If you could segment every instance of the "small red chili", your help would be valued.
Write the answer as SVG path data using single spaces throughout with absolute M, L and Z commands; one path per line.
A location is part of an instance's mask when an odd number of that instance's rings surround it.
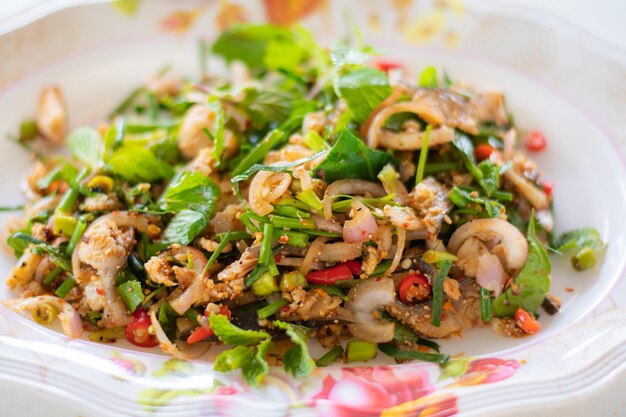
M 537 130 L 533 130 L 526 135 L 523 140 L 525 147 L 530 151 L 535 152 L 539 152 L 545 149 L 547 145 L 547 142 L 545 136 L 541 131 Z
M 353 275 L 360 275 L 362 271 L 362 261 L 350 260 L 339 264 L 340 265 L 345 265 L 350 270 Z
M 398 293 L 401 301 L 406 304 L 412 304 L 423 301 L 430 298 L 432 295 L 432 288 L 426 276 L 418 273 L 407 275 L 400 283 Z
M 525 310 L 520 307 L 519 306 L 514 315 L 515 320 L 517 325 L 526 333 L 531 335 L 537 333 L 541 328 L 541 322 L 537 321 L 534 315 Z
M 480 161 L 488 159 L 493 152 L 494 152 L 494 148 L 491 145 L 487 144 L 479 144 L 475 149 L 475 155 L 476 159 Z
M 387 72 L 394 69 L 402 68 L 403 64 L 399 62 L 387 59 L 380 59 L 375 62 L 375 67 L 382 71 Z
M 543 190 L 546 195 L 551 196 L 553 192 L 555 184 L 553 181 L 543 181 L 539 184 L 542 186 Z
M 200 326 L 190 334 L 190 335 L 187 339 L 187 343 L 193 344 L 194 343 L 200 342 L 214 335 L 213 329 L 208 329 L 204 326 Z M 221 308 L 220 314 L 226 316 L 230 321 L 231 317 L 231 313 L 228 307 L 225 305 Z M 204 315 L 207 317 L 211 314 L 205 311 Z
M 158 346 L 159 344 L 157 337 L 150 333 L 149 329 L 151 325 L 151 321 L 149 316 L 145 310 L 139 308 L 133 313 L 134 320 L 126 327 L 125 332 L 126 339 L 131 343 L 137 346 L 148 348 Z
M 353 279 L 353 275 L 349 267 L 344 264 L 340 264 L 333 267 L 318 271 L 314 271 L 307 274 L 306 278 L 308 282 L 315 284 L 326 285 L 331 285 L 340 280 L 348 280 Z

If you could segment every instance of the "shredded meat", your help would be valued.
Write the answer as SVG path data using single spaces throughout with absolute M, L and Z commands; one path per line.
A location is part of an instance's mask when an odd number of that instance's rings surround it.
M 89 212 L 104 211 L 109 211 L 118 210 L 123 208 L 122 204 L 114 193 L 108 194 L 100 194 L 96 196 L 92 197 L 87 197 L 84 201 L 81 207 L 85 211 Z
M 416 210 L 427 233 L 427 238 L 433 240 L 438 234 L 445 216 L 449 213 L 452 208 L 452 204 L 448 199 L 448 190 L 434 179 L 432 177 L 428 177 L 415 186 L 414 190 L 409 194 L 407 202 L 409 206 Z

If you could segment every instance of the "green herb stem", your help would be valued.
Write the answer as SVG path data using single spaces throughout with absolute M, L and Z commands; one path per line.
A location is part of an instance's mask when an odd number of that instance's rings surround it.
M 261 319 L 265 319 L 276 314 L 283 307 L 289 304 L 289 301 L 285 299 L 281 299 L 274 302 L 262 308 L 257 311 L 258 317 Z
M 440 264 L 439 269 L 432 286 L 433 293 L 432 314 L 432 318 L 431 322 L 433 326 L 439 327 L 441 323 L 442 308 L 443 302 L 443 283 L 453 262 L 447 259 Z
M 424 177 L 424 173 L 427 161 L 429 146 L 430 132 L 431 134 L 432 126 L 428 125 L 423 136 L 422 145 L 420 152 L 416 173 L 415 183 L 418 184 L 422 181 Z

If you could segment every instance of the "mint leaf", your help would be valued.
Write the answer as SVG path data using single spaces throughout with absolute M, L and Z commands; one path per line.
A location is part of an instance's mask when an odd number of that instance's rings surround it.
M 290 338 L 296 345 L 285 353 L 284 360 L 284 368 L 289 372 L 296 377 L 300 377 L 308 375 L 315 369 L 316 365 L 309 353 L 306 340 L 307 336 L 304 330 L 301 326 L 290 324 L 280 321 L 274 321 L 273 324 L 278 327 L 284 330 Z
M 159 159 L 148 149 L 142 146 L 127 144 L 113 152 L 107 163 L 109 171 L 132 183 L 145 182 L 153 182 L 162 179 L 168 179 L 174 175 L 174 169 L 168 164 Z
M 199 234 L 204 230 L 207 225 L 209 220 L 209 216 L 203 213 L 191 210 L 182 210 L 176 214 L 167 226 L 164 232 L 164 237 L 167 242 L 176 243 L 183 245 L 189 244 Z
M 102 163 L 103 151 L 103 143 L 100 134 L 96 129 L 89 127 L 83 127 L 75 130 L 70 133 L 67 140 L 68 147 L 74 157 L 78 159 L 94 169 Z
M 518 307 L 532 313 L 541 305 L 550 287 L 550 280 L 549 275 L 551 271 L 551 265 L 546 251 L 543 246 L 537 239 L 535 235 L 535 229 L 534 218 L 531 217 L 528 227 L 527 239 L 528 241 L 528 257 L 525 264 L 522 269 L 514 280 L 513 287 L 510 287 L 494 301 L 493 306 L 495 315 L 499 317 L 513 316 Z
M 315 168 L 314 174 L 317 178 L 321 178 L 330 183 L 340 179 L 346 179 L 351 178 L 372 181 L 377 181 L 377 175 L 387 163 L 393 163 L 396 167 L 399 161 L 390 154 L 367 147 L 362 141 L 355 136 L 346 128 L 341 131 L 337 140 L 322 163 Z
M 215 334 L 222 342 L 238 346 L 241 345 L 251 345 L 270 338 L 269 334 L 263 331 L 244 330 L 232 324 L 225 315 L 213 314 L 209 316 L 210 325 Z
M 361 50 L 355 49 L 344 43 L 340 43 L 333 46 L 330 53 L 333 65 L 338 68 L 342 68 L 346 66 L 363 64 L 370 58 L 371 54 Z
M 272 342 L 270 338 L 266 338 L 257 346 L 255 355 L 247 362 L 242 366 L 242 375 L 244 379 L 249 385 L 254 386 L 258 385 L 269 371 L 269 365 L 265 358 L 268 350 Z
M 555 244 L 556 249 L 560 251 L 565 251 L 571 249 L 581 249 L 588 248 L 594 250 L 602 250 L 606 245 L 603 241 L 600 234 L 596 229 L 588 227 L 568 231 L 560 235 Z
M 339 96 L 343 98 L 346 102 L 355 122 L 361 123 L 365 121 L 376 107 L 386 98 L 391 94 L 392 90 L 389 84 L 388 78 L 384 72 L 371 68 L 359 68 L 342 75 L 337 82 L 337 91 Z
M 226 372 L 242 368 L 247 363 L 251 361 L 256 352 L 256 348 L 253 346 L 237 346 L 229 350 L 224 351 L 218 355 L 215 361 L 213 369 L 220 372 Z
M 159 201 L 159 208 L 172 212 L 178 212 L 186 209 L 198 212 L 209 217 L 213 215 L 217 202 L 220 197 L 220 190 L 217 184 L 212 180 L 199 172 L 193 172 L 183 171 L 171 180 Z

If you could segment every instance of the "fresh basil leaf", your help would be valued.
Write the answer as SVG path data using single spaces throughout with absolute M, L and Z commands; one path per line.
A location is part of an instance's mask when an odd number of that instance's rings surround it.
M 68 147 L 74 157 L 93 168 L 98 167 L 102 162 L 104 149 L 100 134 L 96 129 L 89 127 L 81 127 L 71 132 L 68 137 L 67 140 Z
M 467 207 L 470 202 L 476 203 L 482 205 L 490 218 L 498 217 L 504 209 L 504 205 L 495 200 L 493 200 L 483 196 L 472 196 L 472 192 L 454 186 L 448 195 L 448 199 L 457 206 L 463 208 Z
M 551 264 L 545 249 L 535 236 L 535 229 L 534 218 L 531 218 L 528 227 L 527 237 L 528 243 L 528 257 L 524 266 L 514 280 L 514 284 L 493 301 L 493 311 L 497 317 L 504 317 L 513 316 L 518 307 L 530 312 L 535 312 L 537 308 L 541 305 L 550 287 L 550 280 Z
M 367 147 L 363 142 L 351 133 L 347 128 L 341 131 L 337 140 L 322 163 L 315 168 L 314 173 L 315 177 L 323 179 L 327 182 L 330 183 L 340 179 L 361 179 L 371 181 L 377 181 L 377 175 L 387 163 L 391 163 L 397 167 L 399 163 L 398 159 L 387 153 Z
M 164 236 L 167 242 L 174 243 L 178 243 L 182 245 L 188 245 L 199 234 L 206 228 L 209 220 L 209 216 L 203 213 L 191 210 L 182 210 L 177 213 L 167 226 L 164 232 Z
M 309 54 L 303 50 L 294 36 L 294 32 L 288 29 L 272 25 L 237 24 L 223 31 L 212 47 L 212 52 L 222 57 L 228 62 L 239 60 L 244 62 L 252 71 L 257 73 L 269 68 L 273 69 L 285 67 L 287 69 L 295 68 Z M 285 51 L 285 57 L 280 56 L 281 50 Z M 270 62 L 273 57 L 278 62 Z
M 334 44 L 330 52 L 332 62 L 334 66 L 341 69 L 346 66 L 364 64 L 370 57 L 372 55 L 364 51 L 353 48 L 344 43 Z
M 342 75 L 337 81 L 337 94 L 344 99 L 352 115 L 354 121 L 360 123 L 365 121 L 370 115 L 373 110 L 386 98 L 391 94 L 392 90 L 387 76 L 384 72 L 371 68 L 359 68 Z
M 242 366 L 242 375 L 247 384 L 251 386 L 256 386 L 260 384 L 269 371 L 269 365 L 266 360 L 267 351 L 273 342 L 268 338 L 259 343 L 256 349 L 256 351 L 253 357 Z
M 269 334 L 263 331 L 244 330 L 231 323 L 226 316 L 218 314 L 211 314 L 208 319 L 215 334 L 222 342 L 238 346 L 243 345 L 251 345 L 270 338 Z
M 302 326 L 287 323 L 280 321 L 274 321 L 273 324 L 277 327 L 283 329 L 290 338 L 296 345 L 285 353 L 284 358 L 284 368 L 294 376 L 297 377 L 301 377 L 309 375 L 316 367 L 315 362 L 310 356 L 306 340 L 307 336 Z
M 224 135 L 225 115 L 219 98 L 215 96 L 211 96 L 208 100 L 207 105 L 216 115 L 213 135 L 214 139 L 214 145 L 213 156 L 219 165 L 221 162 L 221 156 L 223 152 L 224 148 Z
M 158 159 L 150 150 L 142 146 L 134 145 L 125 145 L 113 152 L 107 163 L 109 170 L 113 173 L 132 183 L 144 182 L 151 182 L 163 179 L 168 179 L 174 175 L 174 170 L 170 165 L 163 161 Z
M 565 251 L 571 249 L 581 249 L 588 248 L 594 250 L 602 250 L 606 245 L 603 241 L 600 234 L 596 229 L 588 227 L 584 227 L 582 228 L 568 231 L 560 235 L 555 244 L 556 249 L 560 251 Z
M 500 174 L 496 165 L 488 161 L 484 161 L 479 165 L 476 164 L 474 153 L 474 145 L 470 138 L 462 134 L 457 134 L 452 143 L 457 150 L 467 170 L 475 179 L 487 196 L 490 196 L 497 191 L 499 184 L 499 176 Z
M 250 362 L 256 353 L 256 348 L 253 346 L 235 346 L 234 348 L 221 352 L 215 360 L 213 369 L 219 372 L 226 372 L 242 368 L 245 364 Z
M 219 187 L 214 181 L 199 172 L 193 172 L 183 171 L 171 180 L 159 201 L 159 208 L 172 212 L 178 212 L 184 210 L 189 210 L 196 211 L 206 216 L 211 217 L 214 213 L 217 202 L 221 195 Z
M 117 287 L 117 293 L 129 312 L 133 313 L 139 305 L 143 302 L 145 297 L 140 283 L 138 280 L 130 280 L 123 283 Z

